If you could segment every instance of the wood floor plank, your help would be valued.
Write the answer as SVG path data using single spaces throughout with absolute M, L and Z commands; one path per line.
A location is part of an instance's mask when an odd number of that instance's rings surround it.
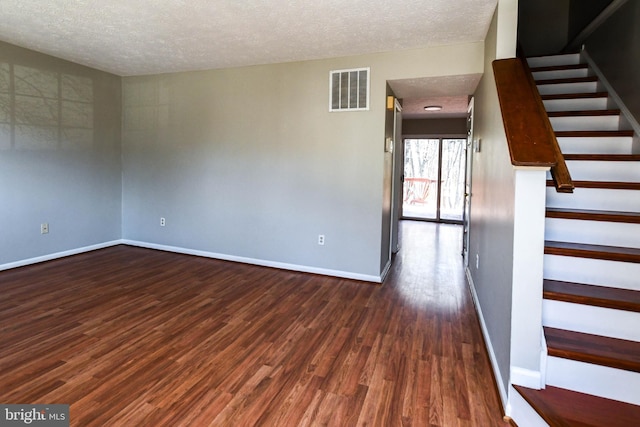
M 240 264 L 128 246 L 117 246 L 34 265 L 0 272 L 0 339 L 0 403 L 69 403 L 72 426 L 120 426 L 143 425 L 166 426 L 249 426 L 357 425 L 414 426 L 506 426 L 460 258 L 461 226 L 406 222 L 401 225 L 403 246 L 384 285 Z

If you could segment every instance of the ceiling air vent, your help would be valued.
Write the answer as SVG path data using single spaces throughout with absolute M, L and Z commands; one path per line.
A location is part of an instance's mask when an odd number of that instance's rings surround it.
M 369 109 L 369 68 L 358 68 L 360 69 L 338 70 L 330 71 L 330 103 L 329 107 L 330 111 L 360 111 Z

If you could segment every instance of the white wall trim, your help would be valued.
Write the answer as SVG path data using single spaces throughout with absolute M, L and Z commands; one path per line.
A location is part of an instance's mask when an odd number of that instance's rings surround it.
M 124 239 L 120 239 L 89 246 L 74 249 L 50 254 L 0 265 L 0 271 L 6 270 L 39 263 L 100 249 L 121 244 L 165 251 L 170 252 L 204 257 L 222 260 L 294 271 L 330 276 L 376 283 L 381 283 L 388 273 L 391 266 L 390 260 L 380 276 L 368 275 L 361 274 L 344 271 L 327 269 L 301 265 L 249 258 L 171 246 Z
M 487 350 L 495 377 L 496 383 L 502 403 L 503 408 L 506 414 L 508 402 L 508 393 L 501 380 L 502 378 L 501 372 L 496 358 L 488 331 L 476 291 L 472 276 L 469 268 L 466 268 L 465 270 L 472 297 L 479 321 L 486 345 Z
M 606 89 L 609 95 L 619 109 L 626 120 L 635 132 L 636 134 L 640 135 L 640 123 L 636 120 L 617 93 L 596 64 L 584 48 L 581 53 L 583 57 L 587 62 L 600 81 Z
M 235 262 L 294 271 L 308 273 L 330 276 L 377 283 L 382 283 L 382 276 L 367 275 L 344 271 L 327 269 L 315 267 L 258 259 L 224 254 L 165 245 L 151 243 L 124 239 L 122 243 L 128 245 L 177 253 L 199 256 L 216 259 Z
M 0 271 L 11 269 L 34 264 L 74 255 L 100 249 L 124 243 L 122 240 L 115 240 L 94 245 L 87 246 L 65 251 L 45 255 L 41 256 L 0 265 Z
M 512 387 L 509 388 L 510 399 L 506 414 L 509 417 L 520 426 L 533 427 L 547 427 L 549 426 L 540 416 L 528 403 L 520 394 L 519 392 Z
M 546 172 L 544 169 L 518 169 L 514 170 L 515 178 L 513 257 L 511 331 L 511 383 L 539 389 L 541 385 L 541 355 L 544 350 L 543 346 L 542 313 L 543 289 L 544 251 L 546 191 Z
M 389 259 L 386 264 L 385 267 L 382 272 L 380 278 L 380 283 L 383 282 L 386 278 L 391 268 L 392 264 L 392 259 Z
M 542 379 L 542 374 L 541 372 L 515 366 L 511 366 L 510 371 L 511 380 L 510 383 L 514 385 L 518 385 L 529 388 L 534 389 L 541 389 Z

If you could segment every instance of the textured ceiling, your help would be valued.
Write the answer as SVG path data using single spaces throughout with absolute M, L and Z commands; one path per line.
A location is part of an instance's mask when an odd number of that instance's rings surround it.
M 483 74 L 468 74 L 470 75 L 448 76 L 413 79 L 394 80 L 388 82 L 397 97 L 403 99 L 403 118 L 411 119 L 418 118 L 443 118 L 466 117 L 469 95 L 474 93 Z M 438 105 L 443 107 L 441 111 L 429 112 L 425 111 L 424 107 L 430 105 Z
M 466 117 L 469 100 L 468 94 L 463 96 L 451 96 L 424 98 L 408 98 L 403 100 L 402 111 L 402 119 L 457 118 Z M 434 105 L 442 106 L 442 111 L 425 111 L 424 107 Z
M 0 0 L 0 40 L 120 75 L 135 75 L 218 68 L 336 57 L 484 40 L 497 0 L 324 0 L 320 1 L 278 0 Z

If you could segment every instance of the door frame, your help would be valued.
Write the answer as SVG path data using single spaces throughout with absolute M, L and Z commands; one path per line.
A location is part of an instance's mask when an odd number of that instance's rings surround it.
M 466 156 L 465 181 L 465 189 L 463 213 L 463 234 L 462 251 L 464 266 L 467 269 L 469 265 L 470 226 L 470 219 L 472 192 L 472 184 L 473 156 L 474 150 L 479 149 L 474 141 L 474 97 L 471 97 L 467 109 L 467 133 Z
M 391 205 L 391 219 L 389 253 L 389 258 L 391 261 L 393 254 L 398 252 L 400 248 L 399 235 L 399 221 L 402 216 L 402 195 L 403 185 L 401 177 L 404 173 L 398 166 L 399 160 L 404 160 L 404 146 L 402 138 L 402 105 L 398 99 L 394 97 L 394 108 L 392 152 L 392 174 Z
M 425 218 L 406 216 L 404 215 L 403 206 L 403 199 L 400 200 L 400 204 L 399 213 L 400 219 L 421 221 L 454 224 L 463 224 L 464 218 L 464 212 L 462 220 L 441 219 L 440 216 L 441 192 L 442 178 L 442 152 L 443 140 L 450 139 L 462 139 L 466 140 L 467 136 L 463 134 L 429 134 L 425 135 L 403 135 L 402 139 L 401 154 L 401 163 L 404 168 L 405 158 L 405 148 L 406 140 L 411 139 L 435 139 L 439 140 L 438 145 L 438 181 L 436 203 L 436 218 Z M 399 193 L 403 194 L 405 178 L 403 169 L 400 181 L 402 191 Z M 467 166 L 465 164 L 465 176 Z M 466 163 L 466 156 L 464 160 Z

